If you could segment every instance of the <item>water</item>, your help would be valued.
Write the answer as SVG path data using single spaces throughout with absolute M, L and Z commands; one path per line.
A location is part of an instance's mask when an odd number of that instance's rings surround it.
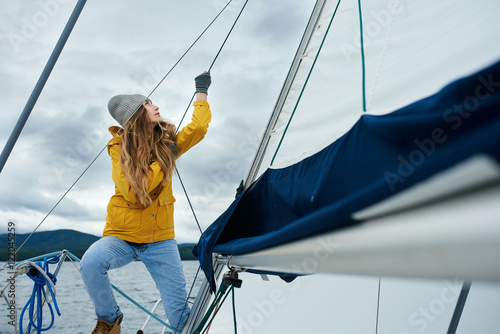
M 285 283 L 277 277 L 269 276 L 270 282 L 263 282 L 259 275 L 241 273 L 240 277 L 243 281 L 242 289 L 237 289 L 236 296 L 238 333 L 254 334 L 259 333 L 330 333 L 333 327 L 338 334 L 374 333 L 378 285 L 378 277 L 360 277 L 344 275 L 319 275 L 299 277 L 291 283 Z M 432 280 L 383 278 L 380 303 L 379 333 L 392 334 L 445 333 L 451 317 L 461 286 L 461 281 L 436 279 Z M 47 333 L 62 334 L 89 334 L 96 324 L 94 310 L 77 270 L 71 262 L 65 262 L 58 276 L 57 289 L 57 300 L 63 315 L 56 318 L 54 327 Z M 496 282 L 473 282 L 457 333 L 500 334 L 500 284 Z M 133 262 L 125 267 L 110 271 L 111 280 L 114 284 L 149 310 L 160 296 L 154 283 L 142 262 Z M 134 334 L 142 327 L 147 315 L 116 292 L 117 300 L 125 316 L 122 328 L 122 334 Z M 231 298 L 227 299 L 210 330 L 211 334 L 233 333 L 233 319 Z M 18 315 L 31 294 L 33 283 L 28 277 L 22 275 L 16 284 Z M 13 327 L 7 324 L 7 308 L 4 300 L 0 297 L 0 334 L 14 333 Z M 185 261 L 183 265 L 189 291 L 198 267 L 197 261 Z M 145 330 L 146 334 L 161 333 L 162 326 L 152 318 Z M 0 289 L 4 287 L 7 272 L 3 270 L 0 274 Z M 193 290 L 193 296 L 198 292 L 202 278 L 201 272 Z M 155 313 L 162 319 L 166 319 L 161 303 Z M 49 311 L 44 308 L 44 319 L 49 320 Z
M 94 309 L 81 279 L 79 271 L 71 262 L 66 261 L 57 276 L 56 290 L 57 294 L 56 299 L 62 316 L 55 315 L 54 327 L 47 333 L 66 334 L 87 334 L 92 331 L 96 323 Z M 151 310 L 160 296 L 150 275 L 142 262 L 136 260 L 125 267 L 109 271 L 110 279 L 113 284 L 147 309 Z M 142 326 L 148 316 L 120 294 L 115 292 L 117 301 L 124 315 L 122 334 L 135 334 Z M 18 316 L 31 295 L 33 286 L 33 281 L 23 274 L 16 281 L 15 291 L 16 297 L 16 305 Z M 14 328 L 8 324 L 9 318 L 7 318 L 8 312 L 5 300 L 1 298 L 0 303 L 0 334 L 7 334 L 14 333 Z M 183 261 L 183 265 L 188 291 L 190 290 L 198 268 L 198 261 Z M 163 326 L 152 318 L 146 328 L 145 333 L 160 333 Z M 192 302 L 198 291 L 202 281 L 203 275 L 200 270 L 191 295 Z M 165 322 L 166 318 L 162 303 L 160 303 L 154 313 Z M 1 271 L 0 276 L 0 289 L 4 287 L 9 276 L 6 271 Z M 44 306 L 44 326 L 50 322 L 50 310 Z M 50 272 L 54 271 L 56 265 L 51 265 Z

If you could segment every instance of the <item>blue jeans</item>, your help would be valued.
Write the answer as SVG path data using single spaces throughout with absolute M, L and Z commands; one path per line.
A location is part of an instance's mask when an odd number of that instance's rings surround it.
M 83 281 L 95 308 L 97 318 L 111 323 L 122 314 L 115 299 L 107 271 L 111 269 L 120 268 L 137 259 L 142 261 L 150 273 L 160 293 L 163 302 L 166 315 L 172 327 L 182 330 L 189 313 L 189 307 L 186 301 L 187 297 L 185 279 L 176 241 L 172 239 L 140 246 L 133 246 L 116 237 L 106 236 L 92 244 L 81 259 L 80 268 Z

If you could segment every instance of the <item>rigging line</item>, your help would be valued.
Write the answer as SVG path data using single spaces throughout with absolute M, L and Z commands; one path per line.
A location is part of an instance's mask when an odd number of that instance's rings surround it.
M 175 167 L 175 170 L 181 184 L 183 190 L 186 196 L 187 200 L 197 225 L 201 234 L 203 233 L 202 229 L 201 228 L 195 212 L 189 197 L 187 193 L 186 189 L 183 183 L 179 173 L 177 169 L 177 167 Z
M 155 315 L 150 312 L 141 305 L 118 288 L 112 284 L 112 288 L 119 293 L 133 304 L 150 316 L 156 320 L 161 324 L 170 329 L 173 330 L 174 328 L 167 324 L 162 320 Z M 30 263 L 37 260 L 44 258 L 48 258 L 59 255 L 65 251 L 59 251 L 35 257 L 25 260 L 16 263 L 15 266 L 25 263 Z M 66 258 L 69 258 L 77 270 L 80 272 L 80 269 L 74 262 L 80 263 L 80 259 L 69 251 L 66 252 Z M 200 270 L 199 266 L 193 281 L 189 294 L 186 300 L 186 304 L 191 294 Z
M 309 71 L 309 72 L 303 86 L 293 110 L 276 149 L 271 161 L 270 166 L 272 166 L 279 150 L 285 136 L 293 118 L 299 104 L 302 96 L 308 83 L 310 77 L 314 68 L 325 41 L 328 34 L 334 18 L 336 14 L 340 4 L 341 0 L 339 0 L 333 13 L 328 26 L 323 37 L 323 39 L 319 47 L 318 51 Z
M 178 60 L 153 89 L 148 96 L 148 99 L 163 82 L 166 78 L 180 62 L 186 55 L 191 49 L 205 33 L 210 27 L 218 18 L 229 5 L 232 1 L 233 0 L 230 0 L 215 17 L 210 23 L 196 39 L 191 45 Z
M 129 301 L 145 313 L 150 316 L 164 326 L 171 330 L 176 330 L 172 326 L 168 324 L 157 316 L 148 310 L 147 309 L 132 298 L 126 294 L 118 288 L 115 285 L 111 284 L 111 287 Z
M 197 93 L 193 93 L 193 94 L 182 117 L 175 131 L 174 136 L 175 138 L 175 136 L 179 130 L 182 123 L 188 111 L 191 106 L 192 101 L 193 101 L 196 94 Z
M 140 309 L 168 328 L 173 329 L 163 321 L 143 307 L 134 300 L 119 289 L 116 286 L 112 285 L 112 288 L 123 296 L 130 301 Z M 44 258 L 48 258 L 62 254 L 64 251 L 55 252 L 46 254 L 21 261 L 15 264 L 15 266 L 25 263 L 33 262 L 40 259 Z M 69 259 L 77 270 L 80 272 L 80 268 L 74 262 L 80 263 L 80 259 L 69 251 L 67 251 L 66 255 L 66 259 Z M 200 271 L 200 265 L 198 268 L 185 303 L 186 306 L 193 290 L 195 283 Z
M 222 44 L 212 62 L 208 70 L 209 73 L 218 58 L 227 41 L 233 30 L 240 17 L 248 2 L 248 0 L 246 0 L 234 22 L 224 40 Z M 183 189 L 185 195 L 188 201 L 189 205 L 201 234 L 203 234 L 203 230 L 202 230 L 191 202 L 189 196 L 180 176 L 180 174 L 178 170 L 176 166 L 175 170 Z M 187 113 L 196 94 L 194 92 L 181 119 L 177 127 L 175 133 L 174 137 L 179 130 L 182 123 Z
M 213 61 L 211 65 L 210 66 L 208 71 L 210 71 L 213 66 L 218 58 L 221 52 L 224 47 L 226 42 L 231 34 L 234 28 L 240 17 L 248 2 L 248 0 L 246 0 L 239 13 L 234 22 L 227 35 Z
M 209 28 L 217 19 L 229 5 L 233 1 L 230 0 L 222 9 L 211 22 L 184 53 L 159 82 L 148 95 L 147 98 L 149 98 L 156 90 L 179 63 L 204 34 Z M 188 111 L 195 96 L 194 92 L 193 95 L 176 129 L 174 136 L 176 135 Z M 234 28 L 235 22 L 230 30 L 230 31 L 223 43 L 211 65 L 208 71 L 209 72 L 219 55 L 233 28 Z M 241 13 L 241 11 L 236 20 L 237 21 Z
M 233 319 L 235 334 L 237 334 L 237 321 L 236 314 L 235 297 L 235 291 L 236 290 L 232 289 L 232 303 L 233 315 Z
M 380 297 L 380 290 L 381 282 L 381 278 L 379 275 L 378 285 L 378 289 L 377 306 L 376 319 L 376 323 L 375 334 L 379 333 L 378 332 L 379 313 Z
M 16 251 L 14 255 L 16 254 L 31 237 L 43 223 L 59 204 L 72 189 L 76 184 L 83 176 L 107 147 L 107 143 L 103 148 L 98 154 L 84 170 L 73 183 L 70 187 L 62 196 L 42 220 L 24 241 L 21 245 Z M 191 45 L 181 57 L 168 72 L 161 80 L 157 85 L 150 93 L 148 96 L 148 99 L 153 93 L 178 64 L 209 28 L 228 6 L 233 0 L 230 0 L 217 15 L 212 21 L 204 30 L 199 36 Z M 112 138 L 116 137 L 117 133 Z M 183 119 L 186 113 L 185 113 L 182 119 Z M 220 53 L 220 49 L 218 55 Z
M 361 0 L 358 0 L 359 19 L 360 23 L 360 40 L 361 50 L 362 72 L 362 91 L 363 107 L 363 111 L 366 112 L 366 77 L 365 60 L 364 47 L 363 30 L 362 17 L 361 4 Z
M 209 73 L 219 56 L 226 43 L 234 28 L 240 17 L 248 2 L 248 0 L 246 0 L 239 13 L 224 40 L 222 44 L 212 62 L 208 70 Z M 194 93 L 182 117 L 176 130 L 176 134 L 179 129 L 188 111 L 195 96 L 195 93 Z
M 30 234 L 24 241 L 17 249 L 14 255 L 18 254 L 17 253 L 30 238 L 37 230 L 49 216 L 55 209 L 59 204 L 65 197 L 73 188 L 76 184 L 83 176 L 91 166 L 92 166 L 102 153 L 107 147 L 107 144 L 98 154 L 78 177 L 68 189 L 57 202 L 42 220 Z
M 182 317 L 187 307 L 188 302 L 192 292 L 198 276 L 199 272 L 201 268 L 199 265 L 196 274 L 194 278 L 189 292 L 186 299 L 185 304 L 183 308 L 183 310 L 180 317 L 178 318 L 182 318 Z M 177 332 L 178 328 L 179 324 L 178 324 L 175 329 Z
M 222 299 L 222 300 L 219 305 L 215 310 L 211 318 L 208 323 L 208 327 L 201 333 L 203 334 L 208 333 L 208 331 L 213 322 L 213 321 L 220 310 L 222 305 L 223 305 L 229 295 L 232 291 L 230 290 L 234 290 L 234 285 L 231 285 L 229 289 L 228 293 L 226 293 Z

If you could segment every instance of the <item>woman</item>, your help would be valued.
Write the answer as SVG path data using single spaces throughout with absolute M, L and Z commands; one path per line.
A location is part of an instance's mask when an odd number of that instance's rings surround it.
M 97 324 L 92 334 L 110 333 L 115 334 L 120 333 L 120 326 L 123 316 L 114 297 L 107 270 L 121 267 L 137 259 L 141 259 L 150 273 L 161 295 L 167 317 L 174 328 L 180 333 L 187 319 L 189 312 L 184 275 L 176 242 L 174 238 L 173 205 L 175 200 L 172 193 L 171 177 L 175 166 L 175 160 L 204 138 L 211 118 L 211 114 L 207 100 L 207 92 L 211 82 L 210 74 L 205 72 L 195 78 L 196 88 L 196 99 L 191 123 L 175 134 L 175 126 L 162 119 L 157 106 L 143 95 L 117 95 L 108 102 L 109 112 L 124 129 L 114 126 L 109 129 L 114 136 L 108 144 L 108 150 L 112 163 L 112 177 L 115 184 L 115 193 L 108 204 L 106 222 L 102 238 L 89 247 L 81 261 L 81 274 L 97 314 Z

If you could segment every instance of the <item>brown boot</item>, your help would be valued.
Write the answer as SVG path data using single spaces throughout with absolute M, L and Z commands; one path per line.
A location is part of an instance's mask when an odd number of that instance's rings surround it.
M 120 315 L 113 323 L 109 323 L 103 320 L 97 320 L 97 323 L 95 328 L 91 334 L 120 334 L 121 332 L 121 325 L 120 325 L 124 315 Z

